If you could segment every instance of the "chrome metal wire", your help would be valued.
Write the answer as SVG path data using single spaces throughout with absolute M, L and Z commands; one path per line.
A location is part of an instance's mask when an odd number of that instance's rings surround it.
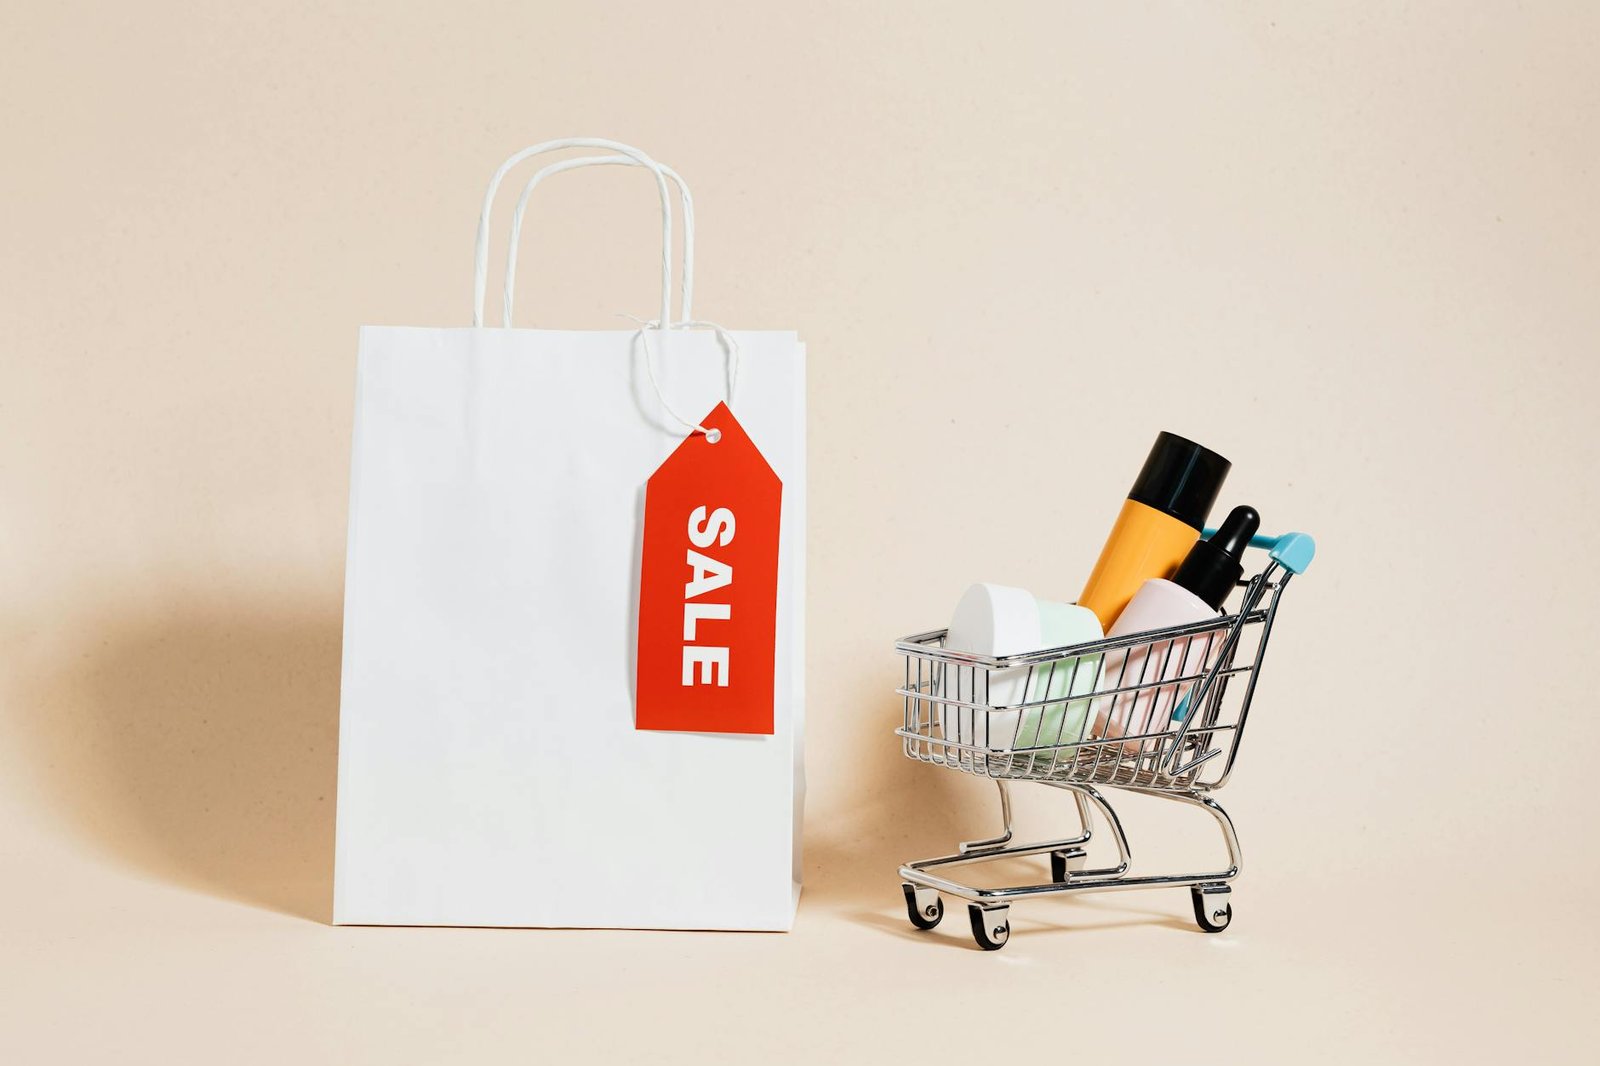
M 1231 918 L 1226 886 L 1242 868 L 1242 856 L 1231 819 L 1210 795 L 1225 786 L 1233 772 L 1279 602 L 1292 574 L 1273 561 L 1259 575 L 1239 583 L 1237 609 L 1204 622 L 1019 655 L 990 657 L 944 648 L 944 629 L 912 635 L 896 644 L 904 661 L 903 720 L 896 732 L 909 759 L 996 781 L 1001 795 L 1002 833 L 990 839 L 960 843 L 955 854 L 907 863 L 899 870 L 912 906 L 926 905 L 941 891 L 968 900 L 977 911 L 1002 921 L 1006 905 L 1016 899 L 1062 892 L 1188 885 L 1194 894 L 1197 919 L 1204 908 L 1214 930 Z M 1229 861 L 1219 869 L 1190 873 L 1130 875 L 1132 853 L 1118 816 L 1099 788 L 1105 786 L 1172 800 L 1206 811 L 1220 828 Z M 952 866 L 1044 853 L 1086 864 L 1083 849 L 1093 836 L 1091 812 L 1106 824 L 1117 853 L 1114 864 L 1065 871 L 1050 883 L 979 889 L 934 872 Z M 1065 790 L 1074 796 L 1081 831 L 1061 840 L 1013 843 L 1009 784 L 1029 781 Z M 1003 705 L 990 702 L 992 692 L 1020 692 L 1022 699 Z

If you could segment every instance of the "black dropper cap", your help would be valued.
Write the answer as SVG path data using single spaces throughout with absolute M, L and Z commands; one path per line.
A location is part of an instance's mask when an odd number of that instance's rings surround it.
M 1215 609 L 1220 610 L 1242 573 L 1242 554 L 1259 527 L 1259 514 L 1247 505 L 1234 508 L 1211 538 L 1197 542 L 1177 569 L 1171 581 L 1192 593 Z
M 1192 441 L 1168 432 L 1160 432 L 1127 498 L 1167 514 L 1198 530 L 1203 528 L 1231 466 L 1227 459 Z

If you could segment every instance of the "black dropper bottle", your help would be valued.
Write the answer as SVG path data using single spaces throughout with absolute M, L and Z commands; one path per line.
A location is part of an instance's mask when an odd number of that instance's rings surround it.
M 1222 524 L 1210 538 L 1196 543 L 1174 573 L 1172 582 L 1184 588 L 1215 609 L 1220 610 L 1243 572 L 1242 555 L 1259 527 L 1259 515 L 1252 507 L 1239 506 L 1232 509 Z

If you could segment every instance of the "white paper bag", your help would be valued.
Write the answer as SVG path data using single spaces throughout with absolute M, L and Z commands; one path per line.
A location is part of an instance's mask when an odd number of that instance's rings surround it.
M 508 159 L 489 186 L 480 227 L 474 328 L 366 327 L 361 331 L 351 481 L 340 735 L 334 921 L 351 924 L 628 927 L 787 930 L 792 923 L 800 882 L 805 524 L 805 353 L 794 332 L 703 332 L 686 327 L 691 320 L 692 200 L 679 181 L 686 225 L 681 315 L 670 318 L 671 171 L 624 145 L 584 138 L 537 145 Z M 688 431 L 671 412 L 698 418 L 730 394 L 730 345 L 736 345 L 739 369 L 730 407 L 783 482 L 773 736 L 637 731 L 632 700 L 643 486 Z M 508 328 L 481 328 L 490 203 L 506 170 L 533 154 L 569 147 L 599 147 L 616 154 L 556 162 L 528 183 L 575 166 L 625 162 L 654 177 L 663 212 L 662 328 L 593 332 Z

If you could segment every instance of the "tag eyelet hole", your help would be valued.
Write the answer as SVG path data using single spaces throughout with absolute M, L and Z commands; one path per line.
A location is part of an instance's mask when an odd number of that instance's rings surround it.
M 720 429 L 716 428 L 712 428 L 705 433 L 706 441 L 711 444 L 715 444 L 719 442 L 722 435 Z

